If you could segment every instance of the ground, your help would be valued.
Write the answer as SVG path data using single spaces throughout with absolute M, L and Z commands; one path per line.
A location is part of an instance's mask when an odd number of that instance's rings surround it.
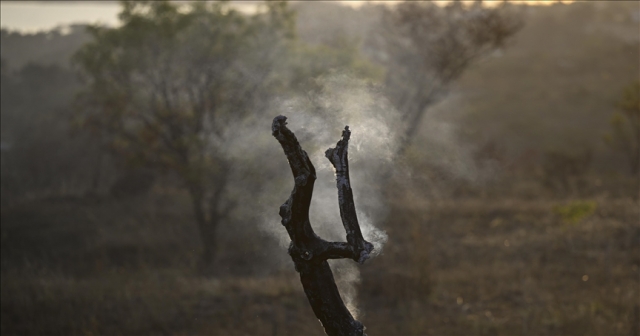
M 431 200 L 408 194 L 393 199 L 386 229 L 390 238 L 382 254 L 361 266 L 361 280 L 358 293 L 359 319 L 367 326 L 368 335 L 471 335 L 637 335 L 640 318 L 640 214 L 637 198 L 604 196 L 555 198 L 539 197 L 490 197 L 476 196 Z M 244 239 L 252 244 L 239 245 L 238 230 L 222 235 L 217 275 L 205 277 L 196 272 L 199 241 L 188 211 L 189 202 L 183 193 L 154 192 L 151 196 L 122 201 L 105 198 L 53 198 L 28 201 L 2 209 L 2 243 L 1 334 L 179 334 L 240 335 L 323 335 L 322 327 L 314 317 L 284 249 L 257 233 L 245 229 Z M 590 208 L 571 217 L 560 208 L 581 208 L 575 204 L 591 204 Z

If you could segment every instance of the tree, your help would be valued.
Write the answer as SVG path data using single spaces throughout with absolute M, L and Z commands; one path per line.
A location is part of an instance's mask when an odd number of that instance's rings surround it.
M 295 39 L 294 14 L 283 2 L 268 2 L 254 15 L 245 15 L 233 10 L 226 2 L 193 2 L 185 5 L 167 1 L 124 1 L 121 15 L 122 26 L 115 29 L 93 26 L 89 29 L 94 40 L 81 48 L 74 57 L 75 63 L 87 82 L 86 89 L 78 98 L 78 125 L 96 134 L 115 156 L 130 166 L 177 174 L 191 196 L 195 217 L 203 243 L 203 267 L 208 268 L 214 259 L 216 248 L 216 233 L 220 223 L 229 220 L 229 213 L 236 203 L 229 193 L 229 182 L 234 172 L 258 169 L 259 161 L 238 167 L 231 149 L 232 139 L 239 137 L 230 125 L 242 123 L 264 112 L 272 99 L 285 97 L 297 91 L 307 91 L 312 79 L 335 68 L 348 69 L 359 75 L 377 74 L 376 68 L 360 59 L 355 51 L 303 45 Z M 257 174 L 245 174 L 245 180 Z
M 612 129 L 611 133 L 606 134 L 604 140 L 612 149 L 620 151 L 625 155 L 629 162 L 630 171 L 632 175 L 637 176 L 640 172 L 640 80 L 629 85 L 625 88 L 621 97 L 616 106 L 622 112 L 616 112 L 612 117 L 610 121 Z
M 399 4 L 392 9 L 387 9 L 383 14 L 380 34 L 377 42 L 383 52 L 378 55 L 379 60 L 388 68 L 385 83 L 388 97 L 402 115 L 407 128 L 406 137 L 400 147 L 400 152 L 404 151 L 416 134 L 423 116 L 427 108 L 441 99 L 450 87 L 464 72 L 467 68 L 480 58 L 503 46 L 507 40 L 517 32 L 522 25 L 520 20 L 510 12 L 509 5 L 504 3 L 494 8 L 487 7 L 479 0 L 468 6 L 459 1 L 454 1 L 444 6 L 430 2 L 412 2 L 408 1 Z
M 86 88 L 78 97 L 78 124 L 98 134 L 110 150 L 130 166 L 145 167 L 177 174 L 190 194 L 196 219 L 203 244 L 203 266 L 209 267 L 215 258 L 217 229 L 234 205 L 224 194 L 233 167 L 225 152 L 225 143 L 232 134 L 226 126 L 247 116 L 271 95 L 286 87 L 279 68 L 293 38 L 293 13 L 282 3 L 268 3 L 262 12 L 252 16 L 246 16 L 232 9 L 225 3 L 192 3 L 185 5 L 164 1 L 125 1 L 120 16 L 123 25 L 115 30 L 94 25 L 88 29 L 93 39 L 75 54 L 74 61 L 86 81 Z
M 364 335 L 364 325 L 355 320 L 344 304 L 340 296 L 327 260 L 347 258 L 362 264 L 368 259 L 374 246 L 363 238 L 356 214 L 351 183 L 349 176 L 348 153 L 348 144 L 351 133 L 347 125 L 342 134 L 342 139 L 337 143 L 335 148 L 329 148 L 325 154 L 335 169 L 338 192 L 338 200 L 341 219 L 347 235 L 346 242 L 329 242 L 322 239 L 315 234 L 309 220 L 309 211 L 316 175 L 315 169 L 307 154 L 301 147 L 295 135 L 286 126 L 286 117 L 280 115 L 273 120 L 272 133 L 281 145 L 287 158 L 294 177 L 294 188 L 289 199 L 279 208 L 282 221 L 291 239 L 289 253 L 299 274 L 305 293 L 316 316 L 321 322 L 327 335 Z

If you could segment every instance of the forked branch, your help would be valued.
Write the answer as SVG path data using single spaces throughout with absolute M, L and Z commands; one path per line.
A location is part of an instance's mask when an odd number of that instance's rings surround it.
M 361 232 L 356 213 L 355 207 L 349 174 L 348 157 L 348 143 L 351 133 L 347 125 L 342 134 L 342 138 L 337 144 L 335 148 L 330 148 L 324 153 L 335 168 L 338 193 L 338 197 L 341 219 L 347 234 L 347 241 L 354 249 L 358 256 L 357 262 L 362 263 L 366 260 L 373 249 L 373 245 L 365 241 Z
M 368 258 L 373 249 L 373 245 L 364 240 L 358 223 L 349 176 L 348 157 L 348 144 L 350 132 L 347 126 L 335 148 L 328 149 L 325 154 L 335 168 L 340 212 L 347 237 L 347 242 L 329 242 L 322 239 L 314 233 L 309 220 L 309 209 L 316 177 L 316 172 L 306 153 L 301 147 L 296 137 L 286 126 L 286 117 L 280 115 L 273 120 L 272 133 L 281 145 L 287 158 L 294 177 L 295 185 L 290 197 L 280 208 L 280 214 L 282 221 L 291 239 L 289 253 L 300 276 L 305 293 L 316 316 L 321 321 L 327 335 L 364 335 L 364 326 L 353 318 L 341 299 L 327 259 L 336 259 L 347 258 L 362 263 Z

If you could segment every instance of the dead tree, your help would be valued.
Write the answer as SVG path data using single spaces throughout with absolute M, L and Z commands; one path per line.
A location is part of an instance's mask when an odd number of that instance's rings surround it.
M 309 221 L 309 209 L 316 177 L 316 172 L 306 153 L 301 147 L 295 135 L 286 126 L 286 117 L 279 116 L 273 119 L 272 133 L 281 145 L 287 158 L 294 177 L 295 185 L 290 197 L 279 209 L 282 222 L 292 240 L 288 251 L 299 274 L 305 293 L 316 316 L 321 322 L 327 335 L 364 335 L 364 327 L 362 323 L 354 319 L 342 301 L 331 270 L 326 260 L 348 258 L 361 264 L 369 258 L 374 245 L 364 240 L 358 223 L 349 175 L 348 160 L 348 142 L 351 134 L 347 125 L 335 148 L 329 148 L 325 154 L 335 168 L 341 219 L 347 235 L 347 242 L 327 242 L 315 234 Z

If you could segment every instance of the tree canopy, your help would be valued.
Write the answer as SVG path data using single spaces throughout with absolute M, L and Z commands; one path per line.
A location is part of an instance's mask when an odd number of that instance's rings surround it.
M 411 2 L 407 1 L 385 11 L 376 44 L 380 44 L 382 52 L 378 57 L 387 69 L 385 83 L 387 95 L 403 116 L 407 125 L 407 135 L 405 143 L 400 147 L 404 149 L 417 133 L 417 128 L 426 109 L 444 96 L 452 83 L 456 81 L 475 61 L 501 47 L 521 28 L 522 22 L 506 3 L 495 7 L 487 7 L 480 0 L 468 6 L 459 1 L 454 1 L 444 6 L 429 2 Z
M 86 80 L 85 90 L 78 97 L 77 124 L 100 135 L 103 143 L 129 166 L 146 167 L 161 171 L 177 173 L 189 191 L 194 202 L 195 214 L 206 246 L 213 248 L 217 223 L 225 218 L 232 205 L 223 195 L 232 166 L 225 146 L 230 137 L 237 136 L 229 126 L 264 111 L 269 100 L 297 90 L 308 80 L 337 67 L 348 68 L 357 73 L 376 73 L 374 67 L 358 59 L 356 49 L 305 46 L 295 39 L 295 14 L 282 2 L 267 2 L 253 15 L 246 15 L 235 10 L 226 2 L 198 2 L 183 4 L 166 1 L 125 1 L 120 16 L 123 25 L 116 29 L 97 26 L 89 27 L 93 40 L 82 47 L 74 56 L 75 63 Z M 211 261 L 214 251 L 205 251 L 207 262 Z

